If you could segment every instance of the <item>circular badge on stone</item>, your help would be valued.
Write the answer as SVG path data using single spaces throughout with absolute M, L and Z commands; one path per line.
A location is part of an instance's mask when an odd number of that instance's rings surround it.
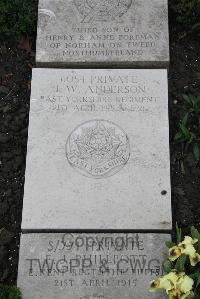
M 106 22 L 116 20 L 127 12 L 131 6 L 134 0 L 82 0 L 74 0 L 74 3 L 76 7 L 79 12 L 83 17 L 83 18 L 82 22 L 89 23 L 89 22 L 98 21 L 104 21 Z
M 69 164 L 83 175 L 93 178 L 104 178 L 113 175 L 123 168 L 129 160 L 130 152 L 130 146 L 128 137 L 126 133 L 117 125 L 110 121 L 104 120 L 91 120 L 84 123 L 75 128 L 70 135 L 67 140 L 66 147 L 66 154 Z

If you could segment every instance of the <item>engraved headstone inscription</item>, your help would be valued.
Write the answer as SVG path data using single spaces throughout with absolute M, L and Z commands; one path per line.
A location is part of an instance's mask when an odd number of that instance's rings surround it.
M 94 65 L 107 66 L 111 65 L 115 66 L 146 67 L 166 67 L 169 62 L 168 14 L 168 0 L 154 0 L 148 1 L 148 6 L 146 0 L 45 0 L 39 0 L 38 26 L 37 43 L 37 52 L 36 59 L 38 66 L 55 66 L 59 67 L 73 65 Z
M 36 229 L 147 229 L 171 230 L 171 203 L 168 134 L 168 113 L 167 70 L 106 70 L 34 69 L 33 73 L 29 128 L 29 132 L 22 227 L 23 230 Z
M 148 293 L 150 282 L 158 276 L 162 275 L 162 271 L 164 258 L 164 242 L 171 237 L 166 234 L 126 234 L 122 233 L 118 234 L 80 234 L 48 233 L 34 234 L 23 234 L 21 239 L 18 280 L 18 285 L 22 291 L 23 295 L 23 299 L 99 299 L 152 299 L 161 297 L 159 293 L 154 294 Z M 165 298 L 162 293 L 162 298 Z

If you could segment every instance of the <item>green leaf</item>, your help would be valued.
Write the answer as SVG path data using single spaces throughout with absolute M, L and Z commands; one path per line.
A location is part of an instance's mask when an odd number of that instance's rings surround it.
M 195 244 L 195 247 L 198 253 L 200 253 L 200 233 L 193 225 L 191 228 L 191 235 L 193 239 L 198 239 L 198 244 Z
M 188 113 L 193 113 L 194 112 L 194 108 L 190 108 L 188 111 Z
M 188 119 L 188 117 L 189 113 L 186 113 L 182 120 L 183 127 L 184 126 L 186 126 Z
M 196 134 L 191 133 L 190 137 L 188 141 L 189 144 L 191 144 L 196 136 L 194 135 Z
M 200 273 L 198 274 L 199 276 L 196 283 L 196 290 L 200 285 Z
M 192 31 L 195 31 L 200 29 L 200 22 L 195 24 L 192 26 Z
M 166 261 L 163 265 L 164 272 L 167 273 L 171 272 L 174 267 L 172 262 L 168 261 Z
M 184 141 L 184 136 L 182 132 L 178 132 L 178 134 L 177 132 L 174 138 L 174 142 L 180 142 Z
M 186 255 L 181 255 L 178 259 L 176 263 L 175 268 L 178 272 L 184 272 L 185 270 L 185 265 L 187 257 Z
M 197 278 L 197 273 L 192 273 L 194 274 L 187 275 L 194 280 L 198 279 Z
M 191 135 L 188 129 L 181 123 L 179 125 L 184 136 L 189 140 L 191 137 Z
M 196 97 L 192 95 L 189 96 L 191 102 L 192 102 L 193 107 L 197 106 L 196 105 Z
M 193 153 L 196 159 L 199 160 L 200 158 L 200 147 L 196 142 L 193 146 Z
M 180 243 L 182 239 L 182 235 L 181 228 L 179 229 L 177 222 L 176 225 L 176 230 L 177 240 L 177 244 L 179 244 Z
M 170 248 L 176 245 L 177 244 L 173 243 L 170 239 L 169 241 L 166 241 L 165 244 L 168 248 Z
M 13 286 L 6 285 L 0 284 L 0 298 L 3 299 L 19 299 L 23 298 L 21 297 L 21 293 L 19 289 L 17 287 Z
M 193 239 L 197 239 L 200 240 L 200 234 L 198 230 L 193 226 L 191 228 L 191 235 Z
M 198 96 L 196 97 L 197 103 L 200 103 L 200 96 Z M 200 76 L 200 74 L 198 75 Z M 200 78 L 200 77 L 199 77 L 199 78 Z
M 185 94 L 183 94 L 183 98 L 187 103 L 191 105 L 192 103 L 190 99 L 190 97 Z

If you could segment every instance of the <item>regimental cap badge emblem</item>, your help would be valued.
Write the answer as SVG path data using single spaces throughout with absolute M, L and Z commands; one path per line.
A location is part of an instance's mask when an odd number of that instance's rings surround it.
M 74 0 L 74 3 L 79 12 L 83 17 L 83 18 L 82 22 L 87 23 L 98 21 L 103 21 L 105 22 L 117 20 L 127 12 L 131 6 L 134 0 Z
M 91 120 L 80 125 L 71 133 L 67 140 L 66 147 L 66 154 L 69 164 L 74 168 L 82 174 L 89 177 L 94 178 L 102 178 L 107 177 L 113 175 L 121 169 L 126 164 L 129 159 L 130 153 L 130 149 L 129 140 L 127 135 L 120 127 L 113 123 L 109 121 L 103 120 Z

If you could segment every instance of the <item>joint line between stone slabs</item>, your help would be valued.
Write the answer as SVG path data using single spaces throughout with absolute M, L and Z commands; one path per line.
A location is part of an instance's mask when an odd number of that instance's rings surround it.
M 36 63 L 36 68 L 40 68 L 44 69 L 48 68 L 49 69 L 72 69 L 76 70 L 87 69 L 131 69 L 145 70 L 148 69 L 152 70 L 157 69 L 161 70 L 164 69 L 169 70 L 169 65 L 164 65 L 164 61 L 154 65 L 146 63 L 146 67 L 140 67 L 140 65 L 137 65 L 131 66 L 129 62 L 125 63 L 117 64 L 117 66 L 112 64 L 104 65 L 100 65 L 96 66 L 95 64 L 91 64 L 87 65 L 79 63 L 77 64 L 59 65 L 59 68 L 56 62 L 55 65 L 54 65 L 47 63 L 39 64 L 41 63 Z
M 101 230 L 93 229 L 70 229 L 43 229 L 37 230 L 39 229 L 33 230 L 35 229 L 25 229 L 27 230 L 22 230 L 22 234 L 26 234 L 43 233 L 78 233 L 82 234 L 87 233 L 95 233 L 93 234 L 100 233 L 123 233 L 140 233 L 149 234 L 153 233 L 164 234 L 171 234 L 172 232 L 172 230 L 139 230 L 134 229 L 130 230 L 131 229 L 123 230 L 125 229 L 120 230 L 106 229 Z

